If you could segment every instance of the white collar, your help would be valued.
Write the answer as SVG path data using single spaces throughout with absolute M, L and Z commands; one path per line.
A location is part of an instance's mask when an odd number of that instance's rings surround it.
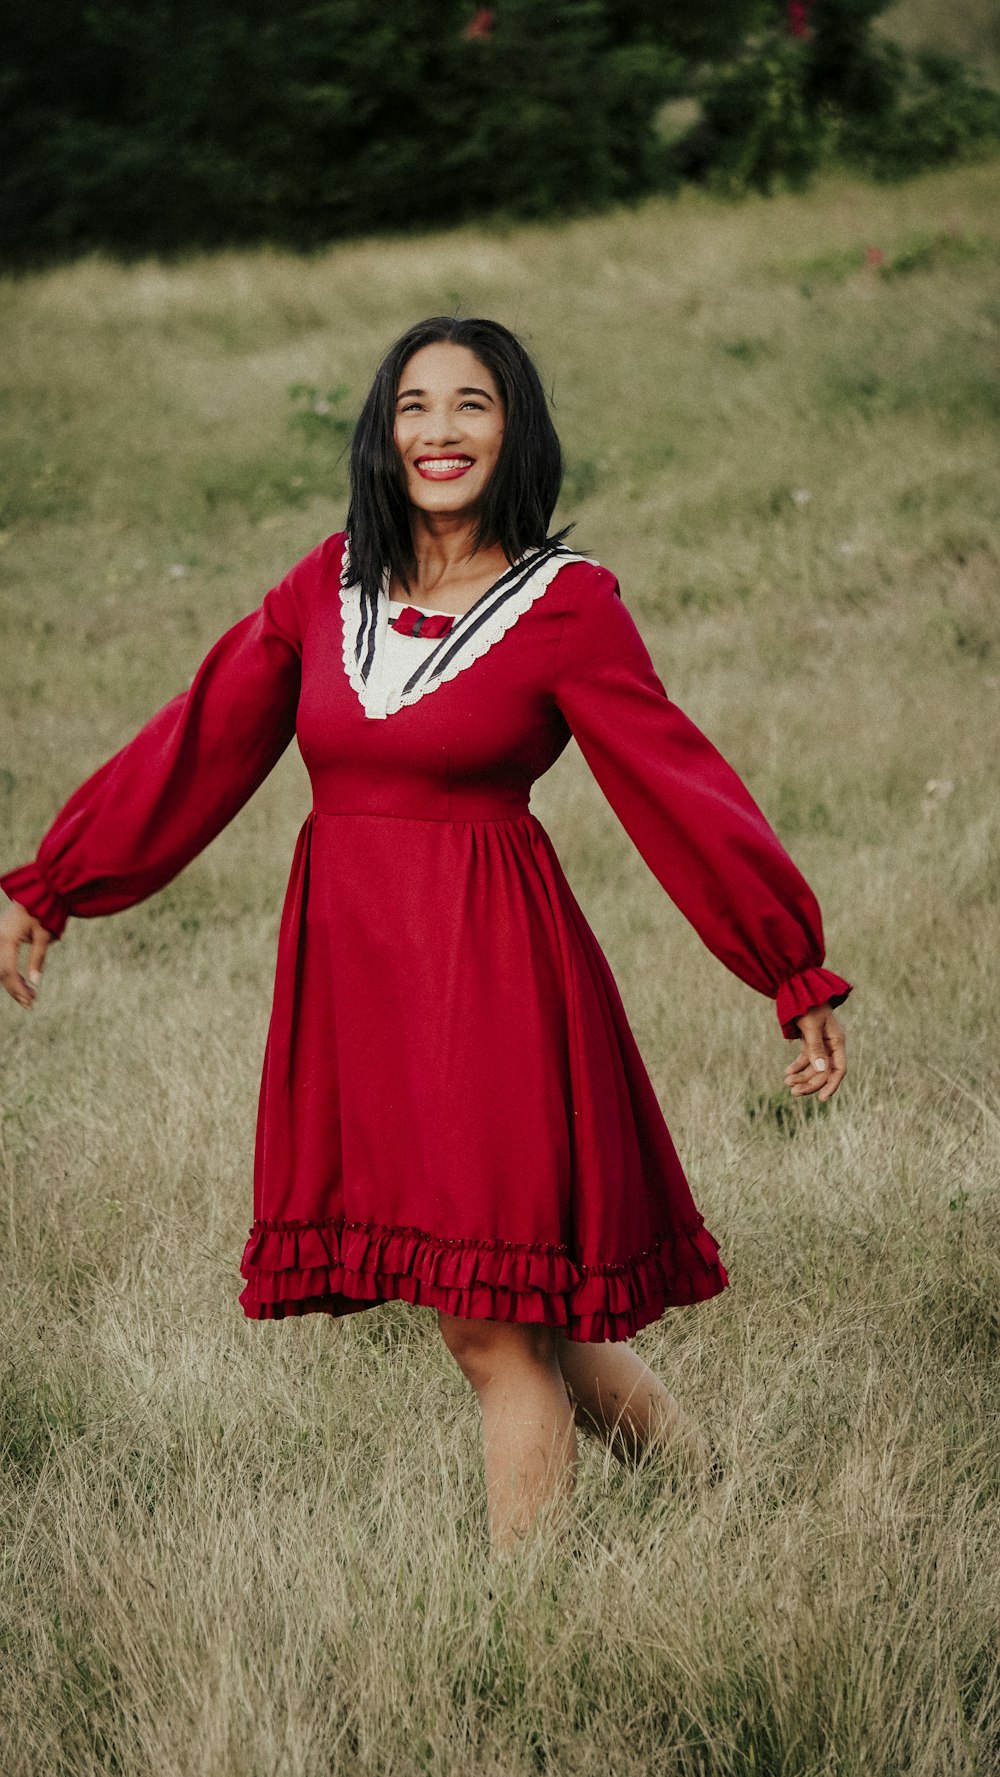
M 349 583 L 350 564 L 349 541 L 346 537 L 340 581 L 344 669 L 369 718 L 384 718 L 427 695 L 485 654 L 549 586 L 559 570 L 570 563 L 589 561 L 557 542 L 530 550 L 499 577 L 429 650 L 423 650 L 402 689 L 384 682 L 382 671 L 389 606 L 386 581 L 376 598 L 363 594 L 359 583 Z

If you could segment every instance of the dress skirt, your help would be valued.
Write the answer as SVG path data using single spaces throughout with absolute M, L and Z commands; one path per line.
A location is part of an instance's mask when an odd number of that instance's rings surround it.
M 318 1310 L 342 1313 L 392 1296 L 459 1315 L 547 1324 L 584 1340 L 624 1339 L 670 1303 L 701 1301 L 725 1287 L 726 1274 L 695 1206 L 603 953 L 573 896 L 546 833 L 531 814 L 455 822 L 314 813 L 300 836 L 287 901 L 262 1093 L 259 1148 L 268 1215 L 258 1220 L 244 1253 L 242 1305 L 256 1319 Z M 381 919 L 372 915 L 372 884 L 402 884 Z M 308 1120 L 296 1118 L 295 1106 L 310 1096 L 315 1108 Z M 328 1212 L 319 1218 L 298 1214 L 318 1199 Z M 298 1181 L 308 1177 L 312 1199 L 303 1206 Z

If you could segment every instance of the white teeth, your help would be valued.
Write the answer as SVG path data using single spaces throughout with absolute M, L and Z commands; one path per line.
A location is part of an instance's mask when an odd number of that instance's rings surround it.
M 421 460 L 417 466 L 425 472 L 436 473 L 441 473 L 471 466 L 472 459 L 464 458 L 451 459 Z

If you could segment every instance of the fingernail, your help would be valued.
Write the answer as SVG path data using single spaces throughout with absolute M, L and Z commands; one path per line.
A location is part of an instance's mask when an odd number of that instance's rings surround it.
M 827 1065 L 825 1060 L 821 1058 L 816 1058 L 814 1061 L 814 1068 L 818 1071 L 825 1071 Z
M 40 983 L 42 978 L 41 973 L 35 970 L 30 970 L 28 976 L 28 980 L 31 985 L 36 988 Z

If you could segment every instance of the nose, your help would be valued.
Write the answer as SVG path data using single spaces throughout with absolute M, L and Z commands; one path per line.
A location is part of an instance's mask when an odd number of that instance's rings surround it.
M 452 445 L 460 438 L 462 431 L 460 418 L 448 409 L 443 408 L 439 410 L 430 410 L 425 416 L 425 421 L 422 431 L 422 442 L 426 448 L 437 449 Z

